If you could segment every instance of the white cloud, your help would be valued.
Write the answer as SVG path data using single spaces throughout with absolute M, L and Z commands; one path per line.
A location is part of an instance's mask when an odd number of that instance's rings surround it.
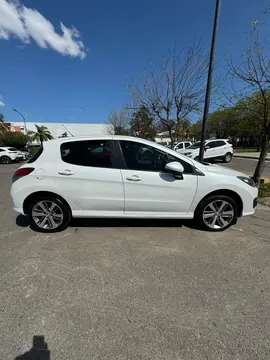
M 69 55 L 73 57 L 77 57 L 84 59 L 86 56 L 84 45 L 81 40 L 79 31 L 73 27 L 69 28 L 60 22 L 62 34 L 58 34 L 50 21 L 46 19 L 43 15 L 36 10 L 22 6 L 17 2 L 14 1 L 0 0 L 0 39 L 8 40 L 12 37 L 16 37 L 25 43 L 29 43 L 33 39 L 40 47 L 45 48 L 49 47 L 62 54 L 63 55 Z
M 0 101 L 0 107 L 4 107 L 5 106 L 4 102 Z

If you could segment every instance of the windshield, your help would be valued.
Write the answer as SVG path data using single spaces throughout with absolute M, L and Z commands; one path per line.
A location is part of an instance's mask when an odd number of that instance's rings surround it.
M 197 142 L 196 142 L 192 145 L 186 148 L 189 149 L 196 149 L 200 147 L 200 141 L 199 141 Z

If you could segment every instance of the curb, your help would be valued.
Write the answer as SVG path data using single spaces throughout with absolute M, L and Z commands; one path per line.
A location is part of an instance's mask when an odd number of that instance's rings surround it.
M 253 156 L 246 156 L 238 155 L 237 153 L 235 154 L 234 152 L 233 157 L 233 158 L 236 157 L 236 158 L 251 159 L 258 160 L 258 158 Z M 270 161 L 270 157 L 266 157 L 266 161 Z

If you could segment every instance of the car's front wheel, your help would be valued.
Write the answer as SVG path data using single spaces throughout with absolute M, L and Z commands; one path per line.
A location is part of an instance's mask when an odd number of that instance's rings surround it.
M 5 164 L 10 164 L 12 161 L 10 157 L 8 156 L 2 156 L 0 159 L 0 163 Z
M 234 199 L 226 195 L 212 195 L 202 200 L 198 206 L 196 210 L 194 219 L 197 224 L 201 228 L 211 231 L 223 231 L 233 225 L 237 222 L 238 212 L 238 207 Z
M 38 196 L 33 199 L 30 205 L 28 210 L 28 214 L 30 222 L 31 229 L 41 232 L 56 232 L 64 230 L 68 225 L 70 221 L 71 217 L 70 209 L 63 201 L 56 197 L 50 196 Z

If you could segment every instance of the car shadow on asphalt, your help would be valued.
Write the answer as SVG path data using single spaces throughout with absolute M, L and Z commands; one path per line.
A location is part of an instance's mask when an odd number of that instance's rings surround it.
M 191 220 L 169 219 L 134 219 L 112 218 L 77 218 L 70 221 L 69 227 L 74 228 L 78 228 L 85 227 L 94 228 L 123 227 L 132 227 L 136 228 L 140 227 L 144 228 L 157 228 L 155 227 L 172 228 L 187 227 L 193 229 L 197 229 L 196 224 Z M 29 222 L 27 217 L 21 214 L 16 217 L 16 224 L 21 227 L 29 227 Z
M 48 350 L 48 346 L 45 342 L 44 340 L 44 336 L 36 335 L 34 336 L 33 337 L 33 341 L 32 348 L 28 351 L 21 355 L 17 356 L 14 360 L 49 360 L 51 359 L 50 354 L 50 350 Z

